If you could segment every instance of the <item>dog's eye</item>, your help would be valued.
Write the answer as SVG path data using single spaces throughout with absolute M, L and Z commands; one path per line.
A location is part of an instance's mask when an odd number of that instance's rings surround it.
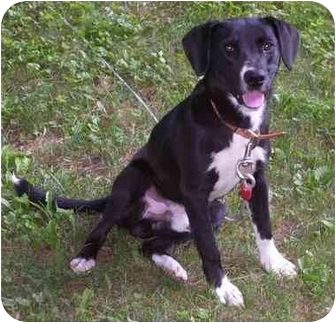
M 235 45 L 230 43 L 228 44 L 226 44 L 225 47 L 226 52 L 233 52 L 235 49 Z
M 270 51 L 273 45 L 271 44 L 273 43 L 268 42 L 264 42 L 263 41 L 262 46 L 263 51 L 268 52 L 266 51 Z

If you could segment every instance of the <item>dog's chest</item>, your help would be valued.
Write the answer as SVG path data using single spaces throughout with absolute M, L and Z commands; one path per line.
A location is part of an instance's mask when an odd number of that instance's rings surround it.
M 208 171 L 214 170 L 218 175 L 217 181 L 214 185 L 212 192 L 210 193 L 209 200 L 211 201 L 226 194 L 230 191 L 239 183 L 240 179 L 237 174 L 236 169 L 237 164 L 239 160 L 243 159 L 249 140 L 239 135 L 233 134 L 232 140 L 229 146 L 218 152 L 212 154 L 212 161 L 208 168 Z M 251 158 L 253 159 L 254 163 L 252 171 L 256 170 L 255 169 L 256 161 L 265 161 L 266 157 L 265 151 L 262 147 L 256 146 L 251 152 Z

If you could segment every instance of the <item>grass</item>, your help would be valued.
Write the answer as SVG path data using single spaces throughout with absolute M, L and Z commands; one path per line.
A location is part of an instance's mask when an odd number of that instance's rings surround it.
M 7 312 L 15 318 L 26 321 L 312 321 L 323 318 L 331 309 L 334 299 L 334 29 L 332 16 L 322 5 L 312 2 L 150 2 L 25 2 L 14 5 L 5 13 L 2 23 L 2 302 Z M 103 58 L 111 63 L 146 101 L 157 116 L 161 117 L 191 91 L 196 79 L 184 55 L 180 41 L 190 27 L 211 19 L 251 15 L 273 15 L 293 23 L 300 30 L 302 41 L 299 56 L 292 73 L 282 69 L 277 81 L 272 106 L 272 129 L 287 130 L 288 135 L 274 143 L 274 152 L 268 174 L 272 190 L 271 210 L 276 242 L 280 250 L 300 267 L 300 275 L 293 280 L 279 279 L 263 272 L 258 263 L 255 243 L 249 220 L 223 226 L 217 236 L 218 244 L 233 282 L 241 289 L 245 297 L 245 310 L 228 308 L 220 304 L 204 279 L 195 247 L 191 242 L 175 248 L 174 253 L 189 273 L 190 281 L 186 286 L 173 281 L 139 254 L 139 242 L 117 229 L 113 230 L 99 256 L 99 265 L 90 274 L 76 275 L 69 270 L 68 262 L 79 249 L 88 232 L 97 220 L 96 216 L 75 214 L 56 209 L 52 205 L 38 209 L 31 208 L 25 197 L 16 197 L 8 179 L 11 171 L 28 178 L 35 184 L 68 196 L 97 197 L 107 193 L 114 178 L 133 154 L 147 139 L 154 122 L 129 92 L 103 63 Z M 233 212 L 238 209 L 236 192 L 227 198 Z

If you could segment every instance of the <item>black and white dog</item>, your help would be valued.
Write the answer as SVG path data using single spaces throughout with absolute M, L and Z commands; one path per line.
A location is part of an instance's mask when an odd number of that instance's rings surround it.
M 225 213 L 225 207 L 216 199 L 230 192 L 240 181 L 237 172 L 237 163 L 243 158 L 250 140 L 246 133 L 258 132 L 268 134 L 269 117 L 267 103 L 270 97 L 273 82 L 279 68 L 281 59 L 287 68 L 291 69 L 297 53 L 299 38 L 297 30 L 289 24 L 272 17 L 259 18 L 233 19 L 221 21 L 210 21 L 192 29 L 182 40 L 185 53 L 197 75 L 202 77 L 191 94 L 165 116 L 154 128 L 148 141 L 136 154 L 115 180 L 111 193 L 108 197 L 92 201 L 79 200 L 55 197 L 55 201 L 60 208 L 103 212 L 101 220 L 89 235 L 81 250 L 69 264 L 74 272 L 85 272 L 95 266 L 97 254 L 112 227 L 116 225 L 127 227 L 132 234 L 143 239 L 143 251 L 155 264 L 182 280 L 187 280 L 187 272 L 167 251 L 170 246 L 191 237 L 195 240 L 207 281 L 214 286 L 220 301 L 229 305 L 244 306 L 243 296 L 237 287 L 230 282 L 222 267 L 220 254 L 215 241 L 214 230 L 221 222 Z M 288 276 L 296 275 L 296 267 L 279 253 L 273 241 L 269 214 L 268 191 L 264 170 L 270 155 L 270 141 L 267 137 L 258 141 L 250 150 L 251 172 L 256 182 L 249 205 L 261 263 L 265 270 Z M 45 203 L 45 192 L 38 190 L 25 180 L 12 176 L 18 194 L 26 193 L 33 202 Z

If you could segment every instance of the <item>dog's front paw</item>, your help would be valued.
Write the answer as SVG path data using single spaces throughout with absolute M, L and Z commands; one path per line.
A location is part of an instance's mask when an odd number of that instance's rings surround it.
M 88 271 L 94 267 L 96 263 L 97 262 L 93 259 L 87 259 L 79 257 L 76 258 L 75 258 L 70 262 L 70 266 L 72 270 L 76 273 L 84 272 Z
M 279 276 L 282 276 L 293 277 L 297 275 L 296 266 L 285 258 L 276 250 L 266 256 L 263 260 L 261 257 L 261 262 L 264 268 L 267 272 L 272 272 Z
M 239 289 L 234 285 L 230 282 L 226 275 L 224 276 L 222 280 L 221 286 L 217 287 L 216 289 L 216 293 L 222 303 L 231 306 L 244 307 L 244 301 L 243 296 Z

